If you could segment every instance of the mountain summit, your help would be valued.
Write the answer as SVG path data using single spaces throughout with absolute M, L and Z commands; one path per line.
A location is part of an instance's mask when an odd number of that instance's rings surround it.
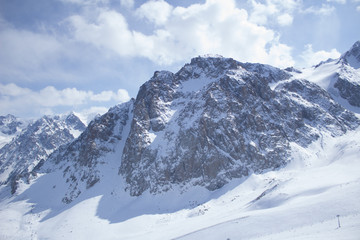
M 5 116 L 0 116 L 0 148 L 11 141 L 11 139 L 21 132 L 22 129 L 26 127 L 26 121 L 19 119 L 14 116 L 10 114 L 9 114 Z
M 121 163 L 120 172 L 125 178 L 131 195 L 139 195 L 148 190 L 154 194 L 172 188 L 174 184 L 185 185 L 200 185 L 212 190 L 218 189 L 233 179 L 246 176 L 253 172 L 258 173 L 283 166 L 290 160 L 290 143 L 306 146 L 320 137 L 322 131 L 328 131 L 336 135 L 340 135 L 359 126 L 359 120 L 352 114 L 337 104 L 325 90 L 314 84 L 305 80 L 289 80 L 290 76 L 287 72 L 266 65 L 256 64 L 243 64 L 230 58 L 210 57 L 197 57 L 175 74 L 168 72 L 156 72 L 151 80 L 142 86 L 134 104 L 133 118 L 129 135 L 124 147 Z
M 334 100 L 338 102 L 348 109 L 357 112 L 359 112 L 357 108 L 360 107 L 360 41 L 357 41 L 351 48 L 338 59 L 330 59 L 317 65 L 313 68 L 305 69 L 301 72 L 297 73 L 293 73 L 293 78 L 306 79 L 317 84 L 326 90 Z
M 149 81 L 142 85 L 136 98 L 127 103 L 116 106 L 107 113 L 91 122 L 86 130 L 75 141 L 61 147 L 51 155 L 44 165 L 36 169 L 41 173 L 49 173 L 56 172 L 62 176 L 65 184 L 62 201 L 69 203 L 97 184 L 105 184 L 102 179 L 115 171 L 124 182 L 119 184 L 132 196 L 138 196 L 146 192 L 157 194 L 179 187 L 183 192 L 194 186 L 201 186 L 213 191 L 236 179 L 241 178 L 253 173 L 259 173 L 280 168 L 291 161 L 294 146 L 305 147 L 319 139 L 325 134 L 339 136 L 358 127 L 360 122 L 355 115 L 338 104 L 326 90 L 307 80 L 294 78 L 289 72 L 263 64 L 242 63 L 230 58 L 206 56 L 194 58 L 176 73 L 165 71 L 157 71 Z
M 6 184 L 10 184 L 13 193 L 16 191 L 19 179 L 28 182 L 32 175 L 36 174 L 34 170 L 37 165 L 41 162 L 47 160 L 48 156 L 56 149 L 62 145 L 71 141 L 81 133 L 85 129 L 85 125 L 81 122 L 79 118 L 73 114 L 62 117 L 58 116 L 45 116 L 31 123 L 23 129 L 23 131 L 10 142 L 0 149 L 0 185 Z
M 360 67 L 360 41 L 356 41 L 358 42 L 355 42 L 351 48 L 351 49 L 341 56 L 341 59 L 346 63 L 352 67 L 356 69 L 359 69 Z

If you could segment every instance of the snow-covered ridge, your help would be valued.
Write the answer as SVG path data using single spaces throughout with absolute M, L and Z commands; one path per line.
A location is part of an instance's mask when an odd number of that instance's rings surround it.
M 344 107 L 356 113 L 360 113 L 360 67 L 360 40 L 354 44 L 350 50 L 345 53 L 338 59 L 330 59 L 327 61 L 317 65 L 315 67 L 304 69 L 299 73 L 292 73 L 293 78 L 300 78 L 309 80 L 317 84 L 329 92 L 334 99 Z
M 37 164 L 43 161 L 47 160 L 48 156 L 56 149 L 62 145 L 71 141 L 76 137 L 85 129 L 85 126 L 73 113 L 66 116 L 45 116 L 31 123 L 25 128 L 10 142 L 0 149 L 0 184 L 11 184 L 12 192 L 16 192 L 18 181 L 23 177 L 27 182 L 33 175 L 37 175 L 33 171 Z
M 24 120 L 19 119 L 12 115 L 9 114 L 5 116 L 0 116 L 0 148 L 11 141 L 14 137 L 18 135 L 24 127 L 28 125 L 28 122 Z
M 360 41 L 357 41 L 351 48 L 350 50 L 343 54 L 340 58 L 340 60 L 344 61 L 345 63 L 349 65 L 355 69 L 359 69 L 360 67 Z

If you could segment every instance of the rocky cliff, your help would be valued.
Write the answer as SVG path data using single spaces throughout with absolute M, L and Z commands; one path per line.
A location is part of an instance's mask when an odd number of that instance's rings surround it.
M 125 177 L 131 195 L 139 195 L 148 190 L 153 193 L 169 190 L 174 185 L 200 185 L 212 190 L 219 188 L 233 179 L 242 177 L 254 172 L 258 173 L 266 170 L 279 168 L 289 161 L 290 142 L 306 146 L 318 138 L 322 131 L 328 131 L 335 135 L 339 135 L 359 125 L 359 120 L 352 114 L 337 104 L 325 90 L 316 85 L 305 80 L 289 80 L 291 76 L 286 72 L 266 65 L 256 64 L 244 64 L 228 58 L 197 57 L 175 74 L 168 72 L 156 72 L 150 81 L 142 86 L 134 104 L 134 114 L 130 132 L 123 151 L 120 173 Z
M 309 70 L 300 71 L 292 68 L 282 70 L 268 65 L 247 63 L 242 63 L 230 58 L 205 56 L 194 58 L 176 73 L 165 71 L 156 71 L 152 78 L 141 86 L 136 98 L 112 108 L 105 114 L 92 121 L 84 132 L 75 140 L 63 145 L 36 166 L 33 172 L 48 174 L 54 173 L 52 181 L 62 181 L 62 186 L 58 193 L 64 203 L 69 203 L 80 196 L 83 192 L 104 181 L 102 187 L 110 185 L 119 186 L 133 196 L 138 196 L 146 192 L 157 194 L 175 188 L 185 191 L 193 186 L 199 186 L 212 190 L 218 189 L 234 179 L 245 177 L 252 173 L 259 173 L 280 168 L 291 161 L 292 146 L 297 145 L 305 148 L 324 135 L 339 136 L 358 127 L 360 122 L 356 115 L 340 104 L 344 99 L 358 107 L 358 89 L 352 85 L 359 81 L 357 70 L 351 62 L 345 53 L 340 59 L 327 61 Z M 312 74 L 322 81 L 317 82 L 312 78 Z M 51 143 L 51 136 L 44 145 Z M 120 182 L 106 182 L 114 179 Z M 341 79 L 345 79 L 347 83 L 341 83 Z M 6 154 L 12 153 L 6 149 Z
M 18 180 L 28 181 L 31 176 L 36 174 L 33 170 L 41 161 L 45 161 L 52 152 L 60 146 L 73 140 L 78 135 L 77 133 L 85 130 L 85 125 L 73 114 L 64 117 L 56 116 L 45 116 L 28 125 L 17 137 L 0 149 L 0 184 L 11 184 L 13 194 L 16 191 Z

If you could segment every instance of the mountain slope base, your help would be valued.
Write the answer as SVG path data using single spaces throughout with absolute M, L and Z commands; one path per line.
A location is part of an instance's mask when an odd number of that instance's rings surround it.
M 107 185 L 101 182 L 94 189 L 91 197 L 84 197 L 66 208 L 54 207 L 51 217 L 45 203 L 31 204 L 27 199 L 32 196 L 20 195 L 2 202 L 0 208 L 0 237 L 7 239 L 63 239 L 67 238 L 86 239 L 163 239 L 234 239 L 313 239 L 357 239 L 360 233 L 360 204 L 358 200 L 360 193 L 360 178 L 358 174 L 360 167 L 360 145 L 357 140 L 360 136 L 360 129 L 339 137 L 325 136 L 306 148 L 296 146 L 292 148 L 293 160 L 285 169 L 259 174 L 253 174 L 247 178 L 226 185 L 221 189 L 212 192 L 199 188 L 183 194 L 175 190 L 158 195 L 152 195 L 147 192 L 136 198 L 127 196 L 119 189 L 112 189 L 112 194 L 100 195 L 98 191 Z M 341 227 L 339 229 L 336 215 L 340 215 Z

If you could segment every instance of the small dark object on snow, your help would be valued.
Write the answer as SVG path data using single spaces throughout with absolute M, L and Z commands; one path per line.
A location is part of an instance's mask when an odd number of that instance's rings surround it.
M 338 228 L 342 227 L 341 226 L 340 223 L 340 218 L 339 220 L 340 215 L 337 215 L 338 221 Z

